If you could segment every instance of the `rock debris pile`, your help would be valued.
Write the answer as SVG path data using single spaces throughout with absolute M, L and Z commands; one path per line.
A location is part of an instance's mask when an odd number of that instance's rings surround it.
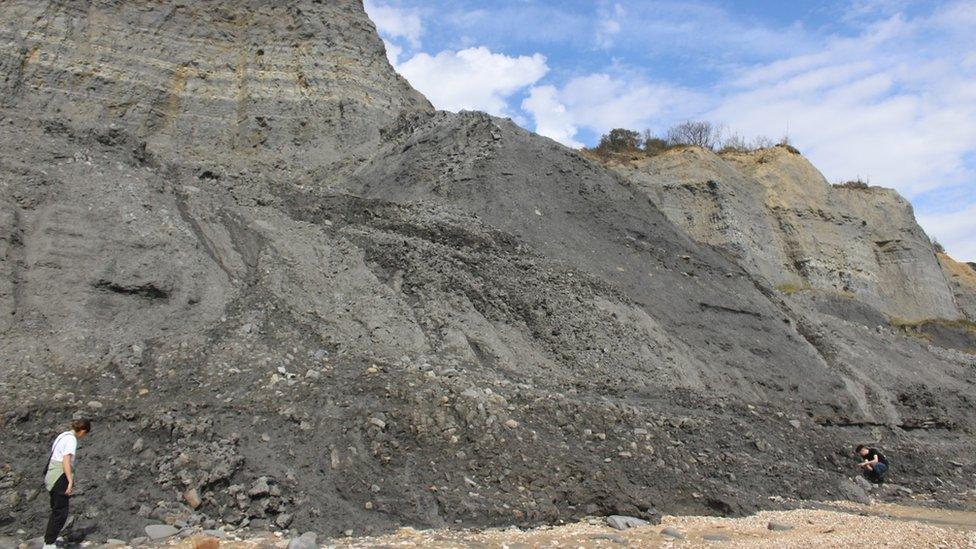
M 893 457 L 892 476 L 909 491 L 889 496 L 953 499 L 972 485 L 976 354 L 907 332 L 890 315 L 912 303 L 912 287 L 929 296 L 917 306 L 962 323 L 963 278 L 931 288 L 940 267 L 911 234 L 902 236 L 879 284 L 865 273 L 847 296 L 822 285 L 832 266 L 809 270 L 812 292 L 786 292 L 755 266 L 777 264 L 746 253 L 750 239 L 734 250 L 675 220 L 673 205 L 654 199 L 647 186 L 504 120 L 477 113 L 439 113 L 391 69 L 374 27 L 357 1 L 7 1 L 0 3 L 0 471 L 0 535 L 27 538 L 48 513 L 36 474 L 50 440 L 74 413 L 92 416 L 96 429 L 81 445 L 72 535 L 93 539 L 151 537 L 221 526 L 334 536 L 383 533 L 401 526 L 529 525 L 613 514 L 657 523 L 662 513 L 739 514 L 793 499 L 867 498 L 853 476 L 850 444 L 872 440 Z M 794 196 L 785 211 L 800 245 L 828 221 L 808 218 Z M 772 182 L 778 168 L 772 161 L 751 177 Z M 897 228 L 879 223 L 868 232 L 878 241 Z M 813 168 L 792 170 L 781 177 L 805 177 Z

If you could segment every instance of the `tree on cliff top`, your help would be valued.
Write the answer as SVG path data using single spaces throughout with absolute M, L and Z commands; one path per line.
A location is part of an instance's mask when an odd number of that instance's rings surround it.
M 639 150 L 641 146 L 641 139 L 638 132 L 621 128 L 616 128 L 611 130 L 608 134 L 603 135 L 596 149 L 600 153 L 604 154 L 612 152 L 625 152 Z
M 721 129 L 713 123 L 706 121 L 687 121 L 671 127 L 668 131 L 666 137 L 667 144 L 672 146 L 681 145 L 692 145 L 712 150 L 718 145 L 721 140 Z

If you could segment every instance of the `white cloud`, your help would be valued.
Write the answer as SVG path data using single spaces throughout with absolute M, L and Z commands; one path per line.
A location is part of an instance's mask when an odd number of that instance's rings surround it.
M 387 58 L 391 65 L 395 66 L 398 64 L 400 55 L 403 53 L 403 48 L 395 43 L 385 40 L 384 39 L 384 43 L 386 50 Z
M 745 70 L 716 92 L 715 107 L 702 115 L 725 123 L 746 135 L 779 136 L 788 131 L 793 141 L 832 182 L 860 176 L 875 184 L 894 188 L 912 201 L 950 187 L 976 188 L 976 168 L 972 160 L 976 147 L 976 64 L 969 61 L 976 53 L 976 41 L 970 31 L 976 23 L 976 2 L 947 4 L 926 17 L 907 18 L 897 13 L 867 26 L 862 34 L 855 37 L 830 37 L 816 53 L 789 57 Z M 972 260 L 976 255 L 976 190 L 972 191 L 949 213 L 931 213 L 931 209 L 947 210 L 943 199 L 926 199 L 917 210 L 920 222 L 929 234 L 938 238 L 953 256 Z M 867 8 L 856 15 L 862 18 L 871 11 Z
M 675 122 L 690 118 L 711 119 L 748 138 L 759 135 L 777 138 L 788 132 L 792 140 L 832 182 L 862 176 L 875 184 L 893 187 L 912 200 L 941 195 L 938 191 L 948 187 L 973 188 L 976 183 L 976 51 L 976 0 L 961 0 L 908 11 L 927 15 L 904 15 L 907 4 L 867 0 L 853 0 L 840 15 L 847 27 L 858 26 L 863 30 L 855 36 L 812 32 L 799 23 L 777 28 L 754 23 L 716 5 L 695 0 L 644 2 L 603 0 L 595 12 L 534 5 L 508 9 L 486 8 L 453 16 L 460 31 L 451 49 L 435 54 L 417 53 L 424 28 L 415 13 L 367 0 L 367 8 L 387 41 L 391 63 L 437 106 L 448 110 L 475 109 L 519 119 L 520 112 L 532 118 L 537 132 L 574 147 L 581 146 L 582 135 L 601 134 L 615 127 L 662 131 Z M 614 60 L 604 68 L 560 76 L 561 80 L 542 80 L 550 69 L 543 54 L 507 56 L 481 46 L 462 49 L 480 28 L 494 36 L 511 32 L 512 42 L 583 47 L 596 45 L 615 54 L 674 57 L 713 70 L 710 83 L 691 89 L 621 66 Z M 932 209 L 947 210 L 939 200 L 924 201 L 918 211 L 923 225 L 955 255 L 972 260 L 976 192 L 964 193 L 955 213 L 931 214 Z M 582 61 L 596 50 L 580 51 Z
M 456 51 L 443 51 L 434 56 L 421 52 L 395 67 L 417 89 L 426 95 L 437 108 L 453 111 L 465 109 L 484 111 L 497 116 L 511 116 L 508 106 L 509 97 L 535 83 L 549 71 L 546 57 L 537 53 L 530 56 L 512 57 L 492 52 L 483 46 Z
M 941 242 L 956 260 L 976 262 L 976 202 L 955 212 L 937 214 L 919 215 L 919 220 L 928 234 Z
M 579 130 L 573 122 L 573 117 L 559 100 L 558 91 L 554 86 L 539 86 L 532 88 L 529 95 L 522 103 L 522 109 L 532 114 L 535 120 L 535 132 L 539 134 L 556 140 L 568 146 L 578 148 L 584 145 L 573 138 Z
M 536 132 L 553 138 L 569 146 L 580 146 L 577 140 L 577 133 L 584 128 L 599 135 L 617 127 L 637 129 L 657 128 L 661 120 L 680 119 L 690 110 L 700 106 L 702 98 L 695 92 L 674 86 L 653 83 L 645 81 L 635 75 L 625 73 L 613 76 L 605 73 L 597 73 L 570 79 L 561 89 L 550 85 L 532 88 L 529 98 L 522 103 L 522 108 L 534 118 Z
M 375 24 L 380 34 L 389 39 L 405 39 L 413 49 L 420 48 L 420 40 L 423 30 L 422 20 L 417 12 L 375 2 L 375 0 L 365 0 L 364 7 L 369 17 Z
M 613 45 L 613 37 L 619 33 L 621 29 L 620 19 L 626 15 L 626 10 L 620 3 L 616 3 L 611 10 L 605 8 L 600 10 L 599 19 L 597 23 L 596 41 L 601 48 L 608 49 Z
M 973 150 L 976 136 L 976 70 L 944 60 L 946 44 L 931 43 L 932 35 L 948 35 L 937 22 L 941 14 L 929 20 L 907 21 L 898 15 L 877 23 L 857 38 L 835 38 L 828 41 L 820 53 L 784 59 L 748 70 L 728 85 L 716 100 L 717 106 L 702 115 L 726 123 L 746 135 L 768 135 L 776 137 L 788 131 L 791 138 L 828 178 L 835 181 L 860 176 L 869 178 L 875 184 L 893 187 L 911 198 L 934 188 L 961 183 L 976 176 L 964 163 L 965 155 Z

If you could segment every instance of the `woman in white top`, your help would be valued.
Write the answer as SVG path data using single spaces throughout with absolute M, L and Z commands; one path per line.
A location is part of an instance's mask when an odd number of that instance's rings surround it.
M 63 432 L 57 437 L 52 445 L 51 454 L 45 469 L 45 485 L 50 495 L 51 514 L 48 522 L 44 539 L 44 549 L 55 549 L 55 542 L 68 517 L 69 499 L 73 491 L 74 475 L 74 458 L 77 452 L 77 440 L 84 438 L 91 430 L 91 422 L 87 419 L 78 419 L 71 422 L 71 430 Z

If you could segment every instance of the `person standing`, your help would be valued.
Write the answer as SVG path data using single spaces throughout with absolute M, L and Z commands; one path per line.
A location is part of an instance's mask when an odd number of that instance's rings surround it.
M 91 430 L 91 422 L 87 419 L 77 419 L 71 422 L 71 429 L 60 434 L 52 444 L 51 453 L 45 469 L 45 486 L 50 496 L 50 504 L 51 512 L 45 532 L 43 549 L 55 549 L 55 542 L 68 517 L 69 507 L 69 499 L 72 494 L 74 486 L 74 461 L 77 451 L 78 440 L 84 438 Z

